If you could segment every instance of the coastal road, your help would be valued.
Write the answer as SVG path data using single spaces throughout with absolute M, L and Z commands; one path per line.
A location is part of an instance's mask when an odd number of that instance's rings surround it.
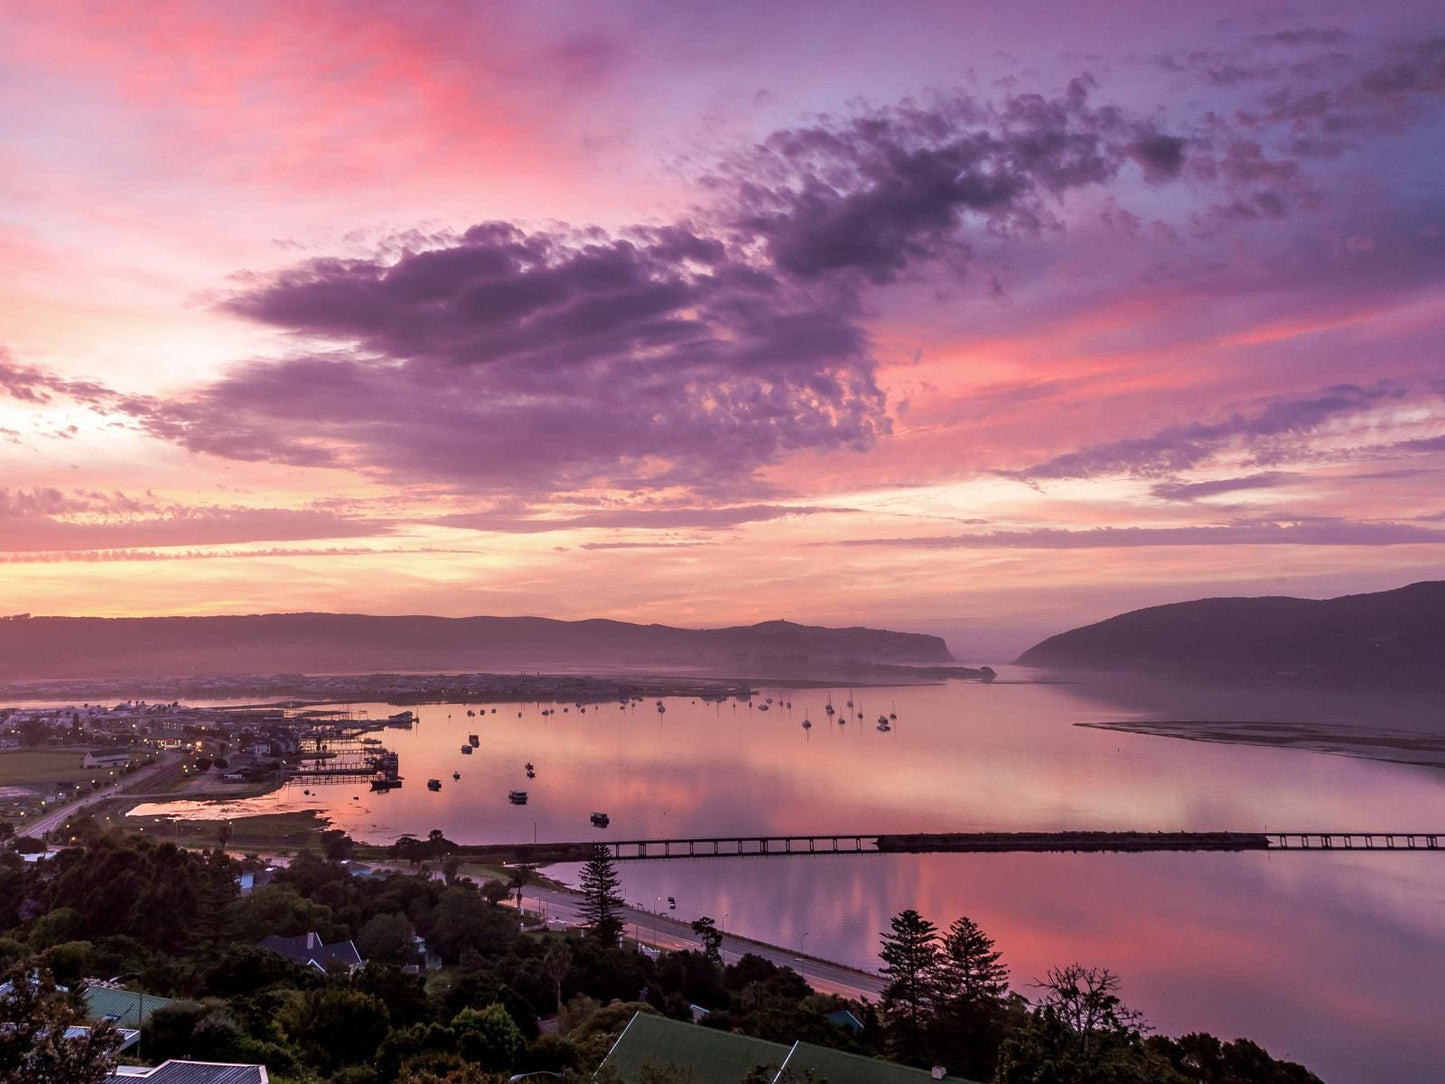
M 765 958 L 777 965 L 790 967 L 804 977 L 814 989 L 847 997 L 877 1001 L 884 982 L 878 975 L 800 953 L 729 934 L 724 934 L 721 952 L 724 962 L 731 963 L 748 953 Z M 701 945 L 690 924 L 673 918 L 666 912 L 656 913 L 644 907 L 628 905 L 621 914 L 627 932 L 641 944 L 664 950 L 701 950 Z M 524 891 L 523 906 L 525 911 L 540 914 L 552 927 L 581 926 L 580 897 L 572 892 L 530 884 Z
M 17 829 L 21 833 L 38 837 L 57 828 L 84 807 L 119 794 L 153 778 L 179 761 L 179 757 L 172 754 L 163 757 L 154 764 L 140 769 L 118 781 L 48 812 L 38 819 L 24 823 Z

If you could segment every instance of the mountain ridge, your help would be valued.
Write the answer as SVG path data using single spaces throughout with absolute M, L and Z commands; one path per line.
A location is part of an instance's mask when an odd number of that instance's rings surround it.
M 1421 581 L 1392 590 L 1317 600 L 1280 596 L 1205 598 L 1130 611 L 1047 638 L 1018 656 L 1016 664 L 1062 670 L 1171 673 L 1378 687 L 1423 688 L 1445 687 L 1445 581 Z
M 597 664 L 720 666 L 786 661 L 801 663 L 855 659 L 894 663 L 940 664 L 954 661 L 941 637 L 856 626 L 833 628 L 779 620 L 713 629 L 689 629 L 655 623 L 644 625 L 602 618 L 567 621 L 536 617 L 381 615 L 299 612 L 197 617 L 53 617 L 20 615 L 0 620 L 0 682 L 73 677 L 117 677 L 212 673 L 335 672 Z

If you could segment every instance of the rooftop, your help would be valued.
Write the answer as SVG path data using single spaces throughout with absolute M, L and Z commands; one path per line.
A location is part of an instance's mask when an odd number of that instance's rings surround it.
M 734 1084 L 761 1065 L 771 1071 L 767 1081 L 802 1080 L 811 1072 L 815 1078 L 833 1084 L 920 1084 L 934 1079 L 929 1071 L 802 1042 L 788 1046 L 639 1012 L 619 1037 L 602 1065 L 611 1067 L 621 1084 L 635 1084 L 646 1065 L 662 1068 L 673 1066 L 686 1071 L 694 1084 Z M 956 1084 L 974 1084 L 961 1077 L 946 1076 Z
M 107 1079 L 106 1084 L 141 1082 L 145 1084 L 270 1084 L 265 1066 L 253 1065 L 170 1060 L 154 1068 L 117 1067 Z

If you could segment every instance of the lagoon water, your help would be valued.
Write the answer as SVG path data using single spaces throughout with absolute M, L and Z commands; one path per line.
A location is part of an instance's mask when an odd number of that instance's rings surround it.
M 836 717 L 824 714 L 829 690 L 762 689 L 750 705 L 669 699 L 664 706 L 602 704 L 541 715 L 542 704 L 425 705 L 417 728 L 378 734 L 400 756 L 405 788 L 383 795 L 352 785 L 298 787 L 210 811 L 211 816 L 319 808 L 357 838 L 383 842 L 437 828 L 461 842 L 848 832 L 1047 829 L 1432 831 L 1445 829 L 1445 770 L 1290 749 L 1204 743 L 1078 727 L 1075 722 L 1189 718 L 1381 724 L 1431 731 L 1445 723 L 1430 702 L 1394 703 L 1326 696 L 1148 692 L 1121 696 L 1104 685 L 948 684 L 830 691 Z M 807 951 L 873 969 L 879 933 L 896 910 L 913 906 L 942 925 L 966 913 L 996 938 L 1021 992 L 1049 966 L 1073 961 L 1108 966 L 1123 975 L 1125 999 L 1167 1033 L 1197 1030 L 1250 1038 L 1337 1083 L 1438 1081 L 1445 1073 L 1445 1038 L 1436 1024 L 1445 995 L 1445 855 L 1441 853 L 1056 855 L 880 855 L 623 863 L 624 893 L 634 903 L 675 895 L 680 918 L 710 913 L 741 934 Z M 592 809 L 611 815 L 605 832 L 589 827 Z M 891 733 L 876 730 L 878 714 L 897 713 Z M 508 804 L 511 788 L 527 789 L 529 805 Z M 481 738 L 475 755 L 459 753 L 470 732 Z M 357 704 L 375 719 L 395 708 Z M 425 789 L 429 776 L 444 781 L 439 794 Z

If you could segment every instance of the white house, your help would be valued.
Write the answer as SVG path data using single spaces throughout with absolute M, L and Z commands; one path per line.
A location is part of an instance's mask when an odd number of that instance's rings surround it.
M 88 752 L 83 756 L 82 767 L 87 768 L 116 768 L 128 766 L 131 757 L 129 752 Z

